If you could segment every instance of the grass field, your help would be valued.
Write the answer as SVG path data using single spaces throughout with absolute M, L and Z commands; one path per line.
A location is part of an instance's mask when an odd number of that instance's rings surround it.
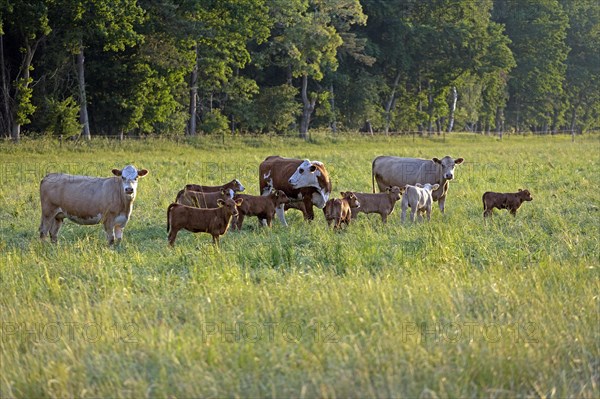
M 235 138 L 223 144 L 215 138 L 181 143 L 157 140 L 58 144 L 47 140 L 0 144 L 0 298 L 1 348 L 0 397 L 43 397 L 337 397 L 491 397 L 599 398 L 600 394 L 600 261 L 600 201 L 595 184 L 600 170 L 600 137 L 579 137 L 573 144 L 568 137 L 505 137 L 502 142 L 490 137 L 454 134 L 442 139 L 331 137 L 317 136 L 311 145 L 294 139 Z M 298 211 L 288 211 L 289 229 L 275 222 L 272 230 L 262 229 L 250 218 L 241 232 L 227 233 L 216 250 L 209 235 L 181 232 L 173 249 L 166 243 L 166 209 L 184 183 L 218 184 L 239 177 L 250 194 L 258 194 L 258 163 L 271 154 L 323 160 L 332 176 L 334 191 L 371 191 L 370 160 L 381 154 L 432 158 L 447 155 L 466 158 L 452 182 L 444 216 L 435 207 L 430 223 L 401 225 L 399 206 L 383 226 L 378 215 L 363 216 L 341 233 L 328 230 L 321 210 L 311 224 L 303 221 Z M 120 247 L 108 248 L 101 226 L 80 226 L 66 221 L 56 245 L 39 242 L 39 181 L 51 171 L 104 176 L 130 162 L 151 172 L 140 182 L 132 216 Z M 493 222 L 483 225 L 481 195 L 486 191 L 513 191 L 527 187 L 535 199 L 523 205 L 514 219 L 505 211 L 496 211 Z

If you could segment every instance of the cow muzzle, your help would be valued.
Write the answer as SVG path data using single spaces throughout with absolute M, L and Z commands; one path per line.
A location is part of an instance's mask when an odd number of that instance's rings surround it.
M 129 187 L 127 188 L 125 188 L 125 193 L 128 195 L 133 195 L 134 191 L 134 189 Z
M 443 177 L 448 180 L 453 180 L 453 174 L 447 174 Z

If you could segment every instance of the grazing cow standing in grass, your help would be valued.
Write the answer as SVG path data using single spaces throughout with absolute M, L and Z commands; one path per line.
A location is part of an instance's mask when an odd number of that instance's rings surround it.
M 190 191 L 194 191 L 207 193 L 210 192 L 219 192 L 223 190 L 227 191 L 232 190 L 235 192 L 242 192 L 246 189 L 239 180 L 234 179 L 229 182 L 219 186 L 210 186 L 194 184 L 187 184 L 184 189 Z
M 289 203 L 289 199 L 285 193 L 281 190 L 274 190 L 267 196 L 257 196 L 241 194 L 238 194 L 233 198 L 238 199 L 243 199 L 242 205 L 238 207 L 239 214 L 236 221 L 234 222 L 234 226 L 239 230 L 241 230 L 245 216 L 257 216 L 259 220 L 264 219 L 270 228 L 272 225 L 272 221 L 275 215 L 276 209 L 282 205 Z
M 415 158 L 401 158 L 393 156 L 381 156 L 374 159 L 372 165 L 372 176 L 373 192 L 375 192 L 375 180 L 381 192 L 390 186 L 394 186 L 402 187 L 419 183 L 423 184 L 428 183 L 432 185 L 438 184 L 438 189 L 432 193 L 432 197 L 433 201 L 438 201 L 441 212 L 444 213 L 446 196 L 447 196 L 450 180 L 454 179 L 455 175 L 455 166 L 460 164 L 465 160 L 462 158 L 454 158 L 447 156 L 441 159 L 433 158 L 431 160 Z
M 148 172 L 145 168 L 138 171 L 133 165 L 129 165 L 121 170 L 113 168 L 112 173 L 116 176 L 104 178 L 54 173 L 49 174 L 42 179 L 40 186 L 40 194 L 42 213 L 39 231 L 41 240 L 45 238 L 49 232 L 52 242 L 57 242 L 58 233 L 65 218 L 82 225 L 91 225 L 103 223 L 109 245 L 122 239 L 123 231 L 131 215 L 137 188 L 138 178 L 146 176 Z
M 283 225 L 287 226 L 284 214 L 284 209 L 294 208 L 301 210 L 306 220 L 314 219 L 313 204 L 322 209 L 328 200 L 331 192 L 331 184 L 329 175 L 322 162 L 287 158 L 276 156 L 269 156 L 259 165 L 259 182 L 261 195 L 269 195 L 273 189 L 283 191 L 290 200 L 289 204 L 278 206 L 276 212 Z
M 218 199 L 218 208 L 202 209 L 183 205 L 175 203 L 170 204 L 167 210 L 167 228 L 169 245 L 173 246 L 179 230 L 184 229 L 193 233 L 204 232 L 210 234 L 213 238 L 213 243 L 219 246 L 219 237 L 227 231 L 232 217 L 238 215 L 237 207 L 243 203 L 242 199 L 235 200 L 231 199 L 222 200 Z
M 529 191 L 520 189 L 515 193 L 507 193 L 485 192 L 482 197 L 484 212 L 483 214 L 484 218 L 488 216 L 493 216 L 493 208 L 504 209 L 508 209 L 511 215 L 515 216 L 518 209 L 524 201 L 532 201 L 533 199 Z
M 419 219 L 422 220 L 423 213 L 427 214 L 427 219 L 429 222 L 431 213 L 433 199 L 432 198 L 432 192 L 438 189 L 440 185 L 436 184 L 432 185 L 428 183 L 424 184 L 417 183 L 416 185 L 409 185 L 405 186 L 405 190 L 401 204 L 402 208 L 401 221 L 404 222 L 406 217 L 406 211 L 409 206 L 411 210 L 410 220 L 415 223 L 415 214 L 419 212 Z
M 224 200 L 228 198 L 233 198 L 234 191 L 230 189 L 221 189 L 220 191 L 210 192 L 206 192 L 192 191 L 187 189 L 183 189 L 178 192 L 175 202 L 184 205 L 199 208 L 218 208 L 217 200 L 221 199 Z
M 352 218 L 355 219 L 359 213 L 377 213 L 381 215 L 383 224 L 387 222 L 387 217 L 393 212 L 396 202 L 401 199 L 404 188 L 400 188 L 397 186 L 392 186 L 385 189 L 385 191 L 381 193 L 354 193 L 359 201 L 361 206 L 352 209 Z
M 341 192 L 342 198 L 332 199 L 328 201 L 323 211 L 324 211 L 325 218 L 329 226 L 334 222 L 334 228 L 337 229 L 341 228 L 342 222 L 349 226 L 352 216 L 352 210 L 361 206 L 361 203 L 353 192 Z

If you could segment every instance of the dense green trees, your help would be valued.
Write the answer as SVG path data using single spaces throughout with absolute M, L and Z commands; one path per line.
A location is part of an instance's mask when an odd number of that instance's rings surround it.
M 600 4 L 592 0 L 177 0 L 0 0 L 0 134 L 17 140 L 21 134 L 111 134 L 189 134 L 234 131 L 261 133 L 295 131 L 307 139 L 310 127 L 357 130 L 368 120 L 373 129 L 385 132 L 416 130 L 433 134 L 451 130 L 536 132 L 581 131 L 600 126 Z

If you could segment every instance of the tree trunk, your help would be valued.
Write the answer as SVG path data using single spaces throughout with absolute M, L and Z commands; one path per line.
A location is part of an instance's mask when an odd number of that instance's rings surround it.
M 1 91 L 2 89 L 2 99 L 4 106 L 2 110 L 3 114 L 2 119 L 5 121 L 3 126 L 3 136 L 10 136 L 12 121 L 9 102 L 10 100 L 10 88 L 6 71 L 4 57 L 4 50 L 3 37 L 4 35 L 0 34 L 0 64 L 2 84 Z
M 397 89 L 401 75 L 400 71 L 396 76 L 393 84 L 391 93 L 389 98 L 386 104 L 385 110 L 386 116 L 386 121 L 384 130 L 385 136 L 389 135 L 389 129 L 391 122 L 391 110 L 395 102 L 395 93 Z
M 433 131 L 433 94 L 431 88 L 431 81 L 427 81 L 427 114 L 428 118 L 427 123 L 427 136 L 431 137 L 430 136 Z
M 82 41 L 80 39 L 79 48 L 80 50 L 77 56 L 77 66 L 79 85 L 80 111 L 80 123 L 82 127 L 82 135 L 85 140 L 90 140 L 91 138 L 87 108 L 87 104 L 85 84 L 84 63 L 84 49 Z
M 502 139 L 504 127 L 504 121 L 503 108 L 501 107 L 497 107 L 496 112 L 496 122 L 495 120 L 497 134 L 500 139 Z
M 572 108 L 571 114 L 570 129 L 572 142 L 576 141 L 575 140 L 575 133 L 576 119 L 576 115 L 577 105 L 573 105 Z
M 198 46 L 196 42 L 194 45 L 195 60 L 195 64 L 190 76 L 190 94 L 189 117 L 189 121 L 188 125 L 187 134 L 191 136 L 196 136 L 196 125 L 197 103 L 197 93 L 198 89 L 197 85 L 198 77 Z
M 26 40 L 25 47 L 25 57 L 22 66 L 21 71 L 23 74 L 23 78 L 21 78 L 24 83 L 23 87 L 24 91 L 29 88 L 31 76 L 30 75 L 31 66 L 34 54 L 39 42 L 39 39 L 32 47 L 27 39 Z M 19 84 L 17 84 L 15 94 L 16 104 L 13 111 L 13 121 L 11 132 L 12 141 L 18 142 L 20 140 L 21 126 L 18 120 L 18 114 L 20 106 L 21 89 Z
M 330 102 L 331 106 L 332 118 L 331 127 L 333 134 L 337 134 L 336 118 L 335 107 L 335 103 L 334 88 L 332 83 L 330 86 Z
M 304 74 L 302 78 L 302 88 L 301 93 L 303 104 L 303 108 L 302 117 L 300 123 L 300 127 L 299 136 L 307 141 L 309 139 L 308 132 L 311 119 L 312 111 L 313 113 L 316 103 L 316 98 L 309 99 L 307 90 L 308 82 L 308 75 Z
M 456 87 L 454 85 L 452 88 L 452 101 L 450 109 L 449 121 L 448 128 L 448 133 L 451 133 L 453 129 L 454 122 L 458 96 Z

